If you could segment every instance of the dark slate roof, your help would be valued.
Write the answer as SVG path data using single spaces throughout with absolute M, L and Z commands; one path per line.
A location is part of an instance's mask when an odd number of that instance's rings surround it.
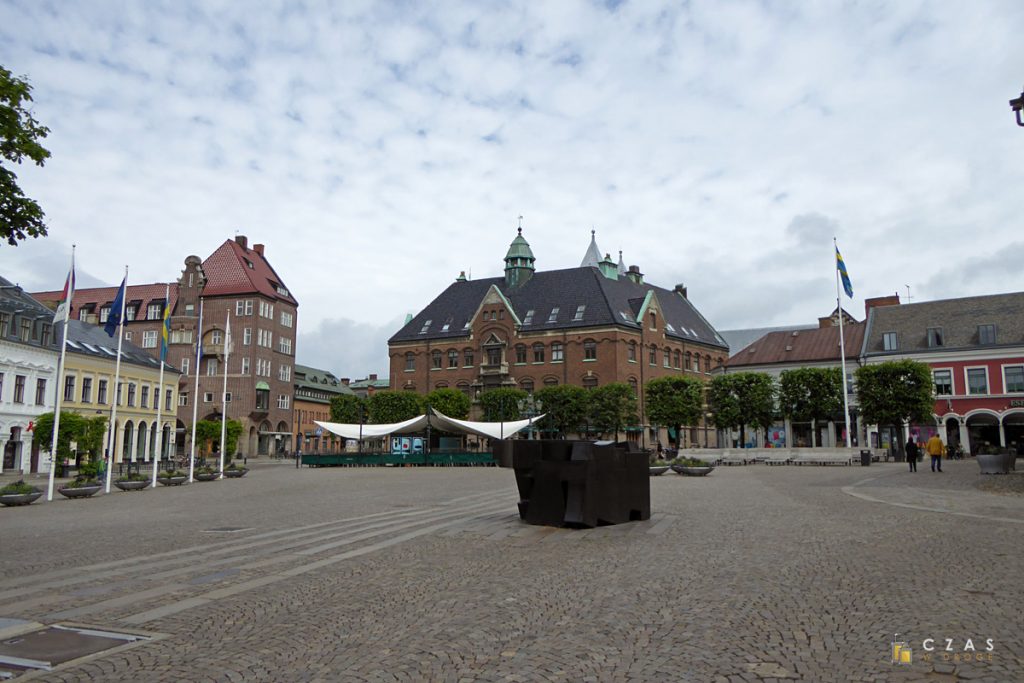
M 1000 294 L 875 307 L 870 310 L 862 355 L 867 356 L 898 355 L 913 353 L 988 348 L 1024 345 L 1024 292 Z M 988 324 L 996 325 L 996 344 L 983 347 L 979 343 L 978 326 Z M 928 328 L 937 327 L 942 329 L 943 345 L 938 347 L 928 347 Z M 884 351 L 883 334 L 896 331 L 898 347 L 895 351 Z
M 580 267 L 560 270 L 536 272 L 525 283 L 513 288 L 507 288 L 503 277 L 454 282 L 396 333 L 388 342 L 458 338 L 467 336 L 467 326 L 490 287 L 495 285 L 508 301 L 522 324 L 521 332 L 586 328 L 613 325 L 634 329 L 641 329 L 635 320 L 649 291 L 654 291 L 661 306 L 664 322 L 672 327 L 666 330 L 668 335 L 680 340 L 705 344 L 727 349 L 726 343 L 688 300 L 676 292 L 648 284 L 637 284 L 622 275 L 614 280 L 603 276 L 597 268 Z M 575 312 L 580 305 L 586 305 L 582 321 L 574 321 Z M 554 307 L 560 308 L 555 322 L 547 322 Z M 524 324 L 529 310 L 534 311 L 532 323 Z M 428 331 L 420 333 L 427 320 L 432 321 Z
M 759 366 L 777 364 L 840 361 L 839 327 L 835 326 L 805 330 L 778 331 L 768 333 L 731 357 L 727 364 L 731 368 L 746 366 Z M 854 360 L 859 356 L 865 327 L 863 323 L 844 324 L 845 357 L 849 360 Z
M 48 344 L 44 347 L 41 342 L 41 335 L 42 325 L 51 325 L 54 311 L 48 308 L 17 286 L 4 278 L 0 276 L 0 311 L 9 315 L 8 335 L 2 339 L 8 342 L 52 350 L 59 350 L 56 334 L 50 334 Z M 33 334 L 28 342 L 22 342 L 20 338 L 22 320 L 30 320 L 33 324 Z
M 69 323 L 69 328 L 67 351 L 71 353 L 96 357 L 115 362 L 117 355 L 117 338 L 108 336 L 102 327 L 71 319 Z M 146 367 L 159 371 L 160 361 L 141 348 L 128 341 L 122 341 L 121 351 L 123 363 Z M 165 363 L 165 373 L 180 374 L 179 370 Z M 62 334 L 63 323 L 57 324 L 58 334 Z

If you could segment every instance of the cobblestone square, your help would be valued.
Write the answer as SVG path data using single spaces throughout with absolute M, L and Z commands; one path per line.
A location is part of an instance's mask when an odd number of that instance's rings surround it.
M 1024 496 L 980 491 L 976 462 L 949 462 L 943 474 L 909 473 L 896 463 L 861 467 L 721 467 L 703 479 L 668 474 L 651 479 L 653 517 L 649 521 L 585 530 L 532 527 L 518 521 L 513 472 L 495 468 L 302 468 L 263 462 L 241 479 L 0 509 L 0 628 L 4 618 L 157 634 L 157 639 L 21 678 L 50 681 L 947 681 L 1024 680 L 1020 579 L 1024 548 Z M 911 664 L 890 663 L 894 633 L 912 649 Z M 963 652 L 968 638 L 977 651 Z

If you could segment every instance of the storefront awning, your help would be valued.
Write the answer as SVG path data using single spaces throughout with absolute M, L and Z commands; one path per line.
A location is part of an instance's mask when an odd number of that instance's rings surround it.
M 479 422 L 460 420 L 448 417 L 432 409 L 430 415 L 422 415 L 400 423 L 384 424 L 351 424 L 314 421 L 318 425 L 330 432 L 347 439 L 359 439 L 361 434 L 362 439 L 377 438 L 393 434 L 401 434 L 423 432 L 429 424 L 432 428 L 459 433 L 468 433 L 493 439 L 508 438 L 545 416 L 541 415 L 531 419 L 502 422 Z

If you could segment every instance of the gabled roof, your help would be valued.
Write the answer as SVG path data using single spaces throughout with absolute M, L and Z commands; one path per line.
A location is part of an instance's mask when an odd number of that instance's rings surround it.
M 375 389 L 387 389 L 390 385 L 390 380 L 386 378 L 380 378 L 376 379 L 364 378 L 364 379 L 352 381 L 348 386 L 352 389 L 363 389 L 371 387 Z
M 454 282 L 396 333 L 388 342 L 395 342 L 466 337 L 472 318 L 490 287 L 494 286 L 511 305 L 516 316 L 522 321 L 521 332 L 585 328 L 612 325 L 640 330 L 636 318 L 648 293 L 653 291 L 660 305 L 668 336 L 727 349 L 725 342 L 687 299 L 675 292 L 648 284 L 638 284 L 625 277 L 610 280 L 593 267 L 580 267 L 560 270 L 537 272 L 523 284 L 508 289 L 503 278 Z M 582 320 L 573 320 L 579 306 L 585 306 Z M 557 306 L 559 312 L 552 322 L 551 313 Z M 533 314 L 530 324 L 526 322 L 530 310 Z M 430 325 L 424 330 L 425 324 L 429 319 Z
M 102 327 L 71 319 L 68 324 L 68 352 L 100 358 L 115 362 L 117 355 L 117 338 L 108 336 Z M 160 361 L 141 348 L 123 339 L 121 349 L 123 363 L 146 367 L 159 371 Z M 165 373 L 180 374 L 179 370 L 169 364 L 165 364 Z M 63 323 L 58 323 L 58 334 L 63 334 Z
M 720 336 L 725 339 L 730 349 L 734 351 L 741 350 L 763 337 L 767 334 L 773 332 L 791 332 L 795 330 L 808 330 L 817 329 L 817 325 L 804 324 L 806 325 L 795 325 L 754 328 L 723 330 L 719 330 Z
M 1024 346 L 1024 292 L 1010 293 L 874 307 L 869 312 L 867 333 L 862 350 L 864 356 L 891 355 L 924 352 L 945 352 L 959 350 L 1013 346 Z M 979 325 L 995 325 L 995 344 L 982 346 L 979 341 Z M 941 328 L 942 346 L 928 347 L 928 328 Z M 897 350 L 884 351 L 883 336 L 890 332 L 897 333 Z
M 304 388 L 315 389 L 334 394 L 354 394 L 352 390 L 346 386 L 330 371 L 318 369 L 295 363 L 293 379 L 296 388 Z
M 38 320 L 45 324 L 51 324 L 53 316 L 53 311 L 22 290 L 20 286 L 15 285 L 5 278 L 0 277 L 0 312 L 9 315 L 8 336 L 1 339 L 7 342 L 50 350 L 55 350 L 59 348 L 56 334 L 50 335 L 46 347 L 41 343 L 41 333 L 36 330 L 36 336 L 27 342 L 22 342 L 20 337 L 22 320 L 30 320 L 34 325 Z
M 297 306 L 298 304 L 280 278 L 263 255 L 257 250 L 244 247 L 235 240 L 228 239 L 203 262 L 203 270 L 207 279 L 202 296 L 241 295 L 257 292 L 271 298 L 275 298 Z
M 112 304 L 120 285 L 113 287 L 75 289 L 72 301 L 72 317 L 76 319 L 81 308 L 90 308 L 92 313 L 97 314 L 100 308 Z M 163 303 L 167 286 L 164 282 L 151 284 L 133 285 L 129 284 L 126 289 L 126 305 L 134 304 L 138 306 L 135 321 L 144 319 L 149 303 Z M 63 294 L 62 289 L 37 293 L 32 296 L 55 309 Z M 169 299 L 172 312 L 177 300 L 177 283 L 169 283 L 170 289 Z
M 770 332 L 731 356 L 726 365 L 730 368 L 749 366 L 760 366 L 778 364 L 795 364 L 833 361 L 838 363 L 841 357 L 839 339 L 839 326 L 831 327 Z M 865 328 L 863 322 L 844 325 L 845 356 L 849 360 L 855 360 L 859 355 Z

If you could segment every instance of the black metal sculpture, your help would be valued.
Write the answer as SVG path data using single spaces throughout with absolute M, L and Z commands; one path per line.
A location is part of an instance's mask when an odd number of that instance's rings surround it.
M 519 506 L 520 517 L 528 523 L 539 525 L 590 527 L 650 519 L 650 484 L 647 455 L 630 443 L 544 440 L 505 440 L 494 442 L 494 456 L 499 465 L 514 469 L 520 497 Z

